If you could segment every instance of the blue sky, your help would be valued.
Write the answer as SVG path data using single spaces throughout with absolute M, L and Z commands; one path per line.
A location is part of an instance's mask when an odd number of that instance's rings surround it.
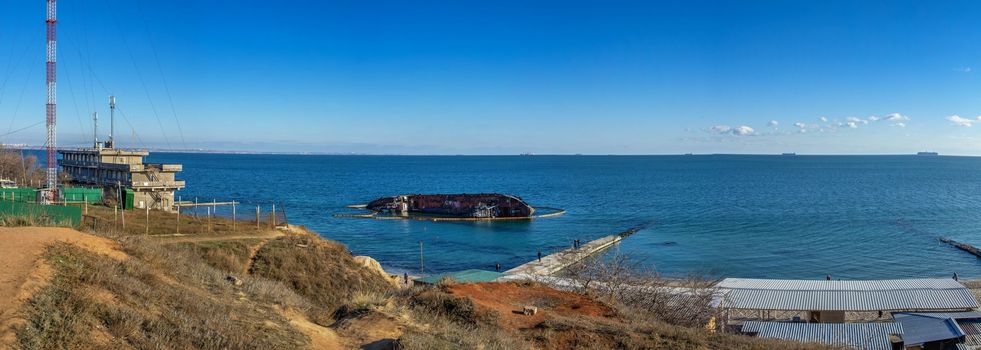
M 61 0 L 59 11 L 59 144 L 81 145 L 91 138 L 91 111 L 107 116 L 106 95 L 115 94 L 124 117 L 117 124 L 117 139 L 123 146 L 264 151 L 441 154 L 582 153 L 587 154 L 758 153 L 879 154 L 933 150 L 953 154 L 981 155 L 981 25 L 981 3 L 968 1 L 726 1 L 472 1 L 418 2 L 394 1 L 240 1 L 234 2 Z M 43 1 L 0 0 L 0 142 L 38 144 L 43 142 L 43 69 Z

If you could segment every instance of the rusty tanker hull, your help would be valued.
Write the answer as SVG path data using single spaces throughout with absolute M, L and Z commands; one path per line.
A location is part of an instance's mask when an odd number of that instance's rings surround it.
M 367 204 L 366 209 L 380 213 L 387 213 L 401 216 L 416 214 L 469 218 L 531 218 L 534 213 L 535 209 L 518 197 L 504 194 L 413 194 L 379 198 Z

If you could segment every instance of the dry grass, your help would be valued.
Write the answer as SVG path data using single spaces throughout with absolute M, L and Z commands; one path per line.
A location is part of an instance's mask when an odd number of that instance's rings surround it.
M 171 245 L 179 249 L 186 249 L 192 251 L 198 255 L 209 265 L 223 271 L 239 274 L 247 269 L 251 261 L 251 255 L 253 247 L 263 244 L 264 240 L 258 239 L 245 239 L 243 240 L 215 241 L 189 242 L 179 243 Z
M 343 245 L 306 234 L 290 234 L 268 242 L 258 251 L 252 261 L 251 274 L 284 283 L 312 302 L 315 308 L 308 314 L 313 321 L 323 325 L 329 325 L 333 320 L 332 314 L 341 306 L 350 302 L 355 295 L 366 293 L 383 294 L 391 290 L 392 286 L 383 276 L 356 263 L 351 254 Z
M 476 306 L 470 298 L 450 294 L 441 288 L 409 290 L 398 298 L 399 303 L 407 306 L 409 322 L 417 326 L 407 328 L 399 344 L 405 349 L 454 349 L 469 348 L 502 349 L 696 349 L 795 349 L 803 350 L 834 349 L 828 346 L 753 338 L 740 335 L 708 332 L 704 329 L 670 325 L 663 322 L 620 315 L 592 316 L 586 315 L 564 316 L 547 307 L 541 308 L 546 318 L 531 327 L 509 327 L 507 322 L 500 322 L 501 315 L 494 311 Z M 519 291 L 523 287 L 515 285 Z
M 97 205 L 88 205 L 87 210 L 83 204 L 83 228 L 93 232 L 97 232 L 115 235 L 172 235 L 178 233 L 192 235 L 245 235 L 261 233 L 273 229 L 272 221 L 266 218 L 257 226 L 253 216 L 253 221 L 234 221 L 228 218 L 213 215 L 210 219 L 205 215 L 194 216 L 183 213 L 179 216 L 174 212 L 165 212 L 157 210 L 150 210 L 148 216 L 146 211 L 138 209 L 132 210 L 114 210 L 114 208 Z
M 139 239 L 122 241 L 124 250 L 134 258 L 117 261 L 68 244 L 59 244 L 48 249 L 47 260 L 56 271 L 52 283 L 28 301 L 25 312 L 28 324 L 18 331 L 18 341 L 24 349 L 127 348 L 154 349 L 186 348 L 205 349 L 246 349 L 257 348 L 286 349 L 305 345 L 309 341 L 274 310 L 274 305 L 302 308 L 305 302 L 280 284 L 253 279 L 238 287 L 223 281 L 224 274 L 204 264 L 193 255 Z

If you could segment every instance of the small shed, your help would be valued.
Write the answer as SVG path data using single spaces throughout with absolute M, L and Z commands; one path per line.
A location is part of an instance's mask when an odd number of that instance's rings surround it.
M 910 312 L 894 313 L 893 317 L 896 322 L 902 324 L 906 332 L 904 339 L 907 346 L 918 346 L 925 349 L 946 349 L 960 344 L 973 347 L 981 346 L 981 312 L 975 311 L 968 312 L 934 313 L 914 313 Z
M 492 282 L 504 275 L 502 273 L 476 269 L 470 269 L 461 271 L 444 273 L 433 275 L 426 277 L 413 280 L 418 283 L 434 285 L 444 278 L 449 278 L 459 283 L 471 283 Z

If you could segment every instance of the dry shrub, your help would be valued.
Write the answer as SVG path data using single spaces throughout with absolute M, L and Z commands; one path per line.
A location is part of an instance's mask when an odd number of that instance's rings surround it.
M 49 249 L 46 259 L 56 271 L 51 284 L 35 295 L 27 303 L 24 316 L 29 322 L 17 332 L 19 344 L 26 349 L 59 348 L 129 348 L 152 349 L 188 348 L 203 349 L 250 349 L 254 348 L 287 349 L 305 345 L 308 340 L 265 303 L 251 302 L 248 297 L 258 296 L 214 280 L 211 285 L 190 280 L 194 277 L 217 274 L 207 271 L 213 269 L 190 260 L 177 260 L 165 265 L 154 264 L 162 260 L 152 255 L 162 252 L 158 247 L 141 252 L 146 259 L 128 259 L 120 262 L 62 242 Z M 170 270 L 175 265 L 198 265 L 177 271 Z M 186 273 L 190 270 L 202 270 L 194 273 Z M 279 295 L 263 297 L 285 297 Z
M 599 257 L 588 259 L 567 269 L 566 273 L 573 282 L 573 288 L 577 293 L 592 294 L 612 305 L 617 306 L 625 314 L 644 321 L 660 321 L 675 325 L 690 327 L 703 327 L 715 318 L 721 321 L 724 310 L 716 307 L 724 296 L 713 286 L 717 281 L 695 276 L 678 279 L 663 278 L 654 271 L 644 268 L 630 259 L 627 255 L 616 254 L 608 257 Z
M 513 334 L 499 327 L 484 325 L 469 325 L 457 323 L 439 315 L 431 313 L 423 309 L 412 309 L 411 316 L 413 321 L 426 326 L 423 328 L 409 327 L 398 341 L 399 349 L 412 350 L 431 350 L 482 349 L 490 350 L 523 349 L 529 348 L 528 344 L 524 343 L 519 335 Z
M 331 317 L 340 306 L 347 304 L 357 293 L 367 293 L 384 294 L 392 289 L 392 285 L 381 275 L 355 262 L 352 255 L 343 245 L 308 235 L 290 234 L 268 242 L 258 251 L 253 259 L 250 271 L 252 275 L 279 281 L 290 286 L 299 294 L 311 301 L 315 307 L 310 314 L 312 320 L 323 325 L 330 325 Z
M 394 311 L 395 307 L 394 299 L 390 296 L 369 292 L 356 292 L 351 298 L 349 302 L 341 306 L 334 314 L 334 319 L 339 320 L 343 318 L 354 317 L 358 317 L 366 314 L 372 311 L 382 312 L 382 313 Z
M 246 240 L 212 241 L 181 243 L 175 244 L 176 247 L 183 249 L 189 249 L 195 252 L 208 264 L 220 270 L 228 272 L 240 273 L 247 269 L 250 262 L 252 248 L 262 243 L 262 240 L 256 239 L 246 239 Z

